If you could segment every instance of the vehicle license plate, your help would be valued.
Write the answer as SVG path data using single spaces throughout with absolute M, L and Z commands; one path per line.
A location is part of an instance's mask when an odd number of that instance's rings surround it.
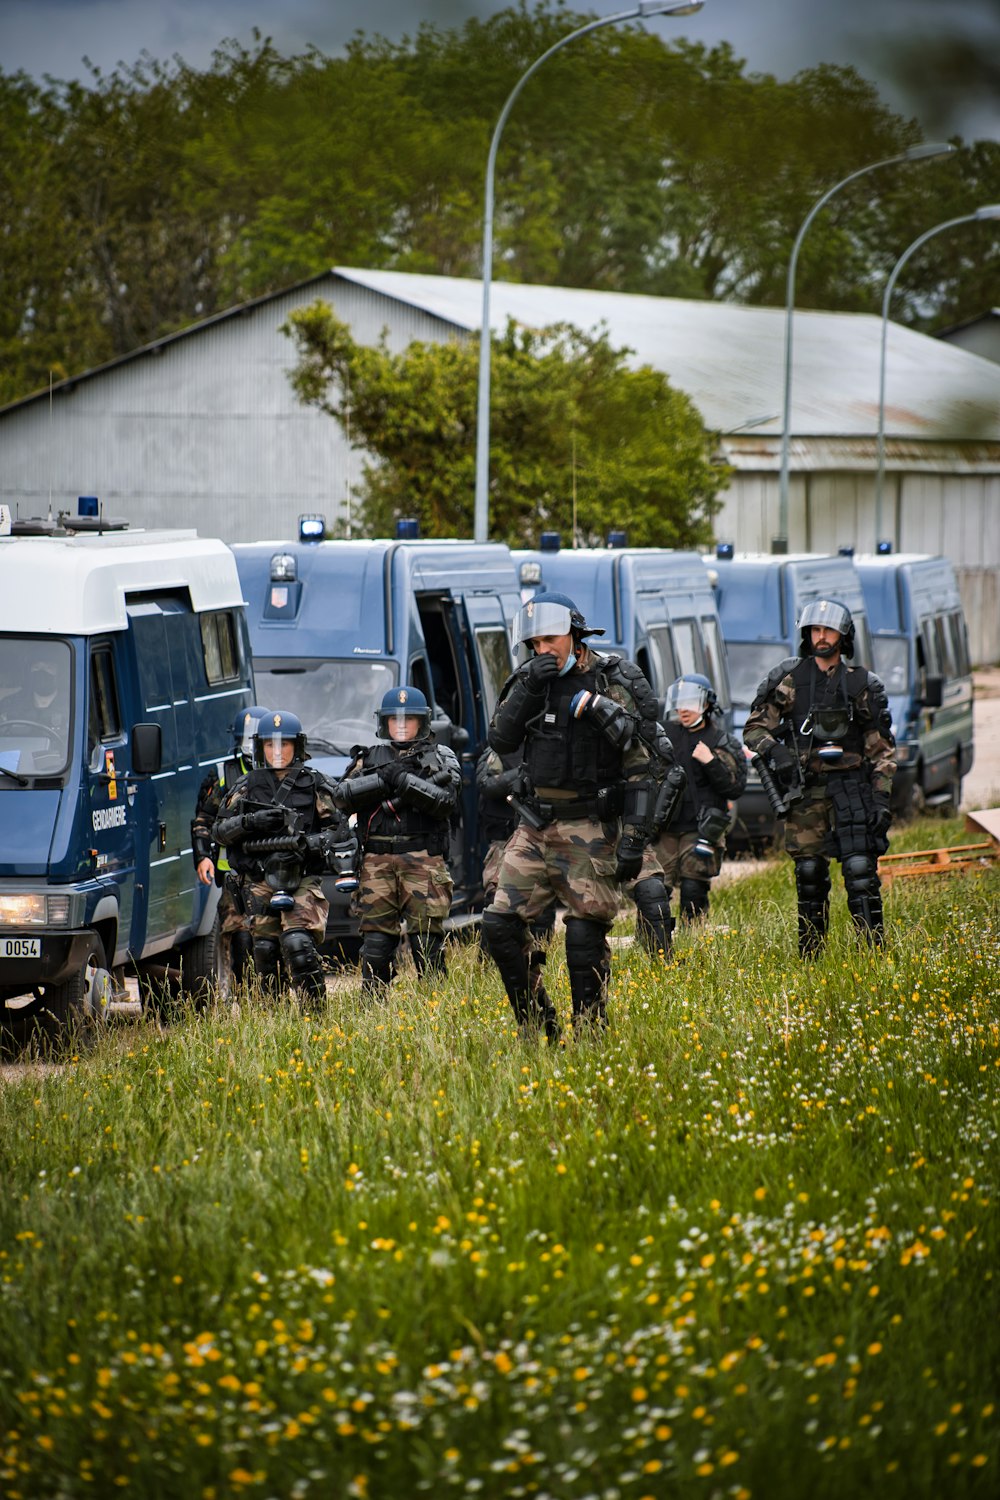
M 37 937 L 6 937 L 0 939 L 0 957 L 13 958 L 37 958 L 41 956 L 41 940 Z

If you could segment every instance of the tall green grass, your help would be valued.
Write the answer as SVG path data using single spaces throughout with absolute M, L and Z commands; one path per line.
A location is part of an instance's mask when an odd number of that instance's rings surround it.
M 10 1497 L 97 1495 L 391 1497 L 428 1493 L 614 1500 L 648 1496 L 970 1496 L 995 1492 L 998 1463 L 997 1131 L 1000 874 L 897 884 L 888 903 L 887 948 L 875 953 L 855 939 L 836 880 L 832 939 L 819 963 L 797 962 L 790 862 L 782 860 L 715 893 L 708 927 L 679 934 L 674 962 L 657 967 L 630 944 L 616 945 L 609 1033 L 553 1050 L 519 1041 L 496 975 L 469 945 L 451 954 L 449 979 L 435 988 L 403 973 L 384 1006 L 362 1009 L 356 980 L 340 981 L 322 1014 L 249 1002 L 171 1024 L 120 1026 L 59 1068 L 18 1070 L 0 1086 L 0 1405 L 0 1492 Z M 958 823 L 908 828 L 894 848 L 963 840 Z M 548 959 L 549 988 L 565 1017 L 570 1005 L 561 942 Z

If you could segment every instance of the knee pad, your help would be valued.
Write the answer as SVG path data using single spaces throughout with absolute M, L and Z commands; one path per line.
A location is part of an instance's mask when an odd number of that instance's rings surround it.
M 662 922 L 670 913 L 670 890 L 659 875 L 638 881 L 634 887 L 632 893 L 638 913 L 650 923 Z
M 283 931 L 280 941 L 281 952 L 289 977 L 293 983 L 302 982 L 322 973 L 322 963 L 314 942 L 310 934 L 302 930 Z
M 278 940 L 271 938 L 258 938 L 253 941 L 253 962 L 258 975 L 263 982 L 276 977 L 281 950 Z
M 590 970 L 603 972 L 608 964 L 607 934 L 608 926 L 603 922 L 569 915 L 565 922 L 565 938 L 567 967 L 571 970 Z
M 682 876 L 679 886 L 679 898 L 681 913 L 687 920 L 693 920 L 708 912 L 709 906 L 709 882 Z
M 861 896 L 870 896 L 880 889 L 880 884 L 875 863 L 867 855 L 851 855 L 844 862 L 842 868 L 845 887 L 849 894 L 855 892 Z
M 363 970 L 366 976 L 378 979 L 387 984 L 391 982 L 393 975 L 393 960 L 399 941 L 398 935 L 377 931 L 367 931 L 363 936 L 361 953 Z
M 498 912 L 491 907 L 484 912 L 481 921 L 482 938 L 488 951 L 497 963 L 525 953 L 527 942 L 527 927 L 523 919 L 512 913 Z
M 795 861 L 795 877 L 797 893 L 800 900 L 820 904 L 825 903 L 830 893 L 830 884 L 829 863 L 825 858 L 810 856 Z

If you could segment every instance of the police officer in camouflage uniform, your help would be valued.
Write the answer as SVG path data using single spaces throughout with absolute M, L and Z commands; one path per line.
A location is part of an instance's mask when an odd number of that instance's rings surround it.
M 522 1033 L 543 1028 L 550 1042 L 559 1041 L 558 1018 L 531 990 L 528 924 L 556 897 L 566 908 L 566 952 L 575 1027 L 605 1023 L 610 960 L 607 936 L 619 908 L 619 882 L 633 879 L 640 873 L 654 791 L 647 747 L 638 732 L 639 709 L 619 658 L 599 654 L 584 639 L 604 632 L 589 626 L 570 597 L 542 592 L 522 607 L 513 624 L 513 645 L 524 661 L 506 682 L 493 715 L 488 742 L 502 756 L 523 749 L 525 796 L 517 801 L 521 821 L 504 850 L 495 898 L 482 917 L 483 939 L 497 966 Z
M 800 617 L 800 656 L 782 661 L 760 685 L 744 730 L 744 743 L 762 760 L 762 780 L 769 775 L 786 796 L 785 844 L 794 861 L 798 908 L 799 953 L 804 958 L 819 953 L 828 929 L 830 888 L 829 859 L 840 860 L 850 914 L 858 929 L 876 945 L 883 941 L 883 916 L 877 859 L 886 848 L 895 753 L 889 709 L 882 681 L 863 667 L 846 665 L 854 654 L 855 628 L 849 610 L 838 600 L 821 600 L 808 604 Z
M 279 711 L 262 715 L 253 738 L 253 769 L 225 795 L 213 832 L 217 842 L 225 846 L 235 870 L 249 881 L 248 904 L 250 910 L 254 965 L 263 985 L 275 989 L 280 961 L 290 982 L 306 1000 L 317 1001 L 326 995 L 319 945 L 324 941 L 329 904 L 322 890 L 321 874 L 335 865 L 336 850 L 349 838 L 349 829 L 334 803 L 334 787 L 321 772 L 305 765 L 306 737 L 297 715 Z
M 729 803 L 743 793 L 747 777 L 747 762 L 742 744 L 718 722 L 718 703 L 710 681 L 703 674 L 689 673 L 677 679 L 668 690 L 666 699 L 667 721 L 664 728 L 673 749 L 676 763 L 685 770 L 685 790 L 668 828 L 652 843 L 668 892 L 678 885 L 680 919 L 691 921 L 708 915 L 710 883 L 721 869 L 725 837 L 731 821 Z
M 453 750 L 431 739 L 429 704 L 421 690 L 406 685 L 386 691 L 376 712 L 378 744 L 355 748 L 353 764 L 334 790 L 339 807 L 356 814 L 363 853 L 359 902 L 362 943 L 362 981 L 364 994 L 384 994 L 394 975 L 394 959 L 404 921 L 418 976 L 431 971 L 444 975 L 444 922 L 450 911 L 453 883 L 446 859 L 450 841 L 450 820 L 457 807 L 461 788 L 461 769 Z
M 231 868 L 226 854 L 220 850 L 213 838 L 213 830 L 225 793 L 252 768 L 253 738 L 259 719 L 269 711 L 255 704 L 238 710 L 232 727 L 233 753 L 223 764 L 221 772 L 214 767 L 200 787 L 195 815 L 191 825 L 192 852 L 197 878 L 204 885 L 215 883 L 221 887 L 218 910 L 220 936 L 233 984 L 242 982 L 252 946 L 249 913 L 239 878 Z

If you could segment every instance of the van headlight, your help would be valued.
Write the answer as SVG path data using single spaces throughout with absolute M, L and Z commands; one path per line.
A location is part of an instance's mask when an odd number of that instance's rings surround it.
M 55 894 L 43 892 L 0 894 L 0 927 L 22 928 L 31 926 L 54 927 L 66 927 L 70 925 L 71 897 L 67 894 Z

